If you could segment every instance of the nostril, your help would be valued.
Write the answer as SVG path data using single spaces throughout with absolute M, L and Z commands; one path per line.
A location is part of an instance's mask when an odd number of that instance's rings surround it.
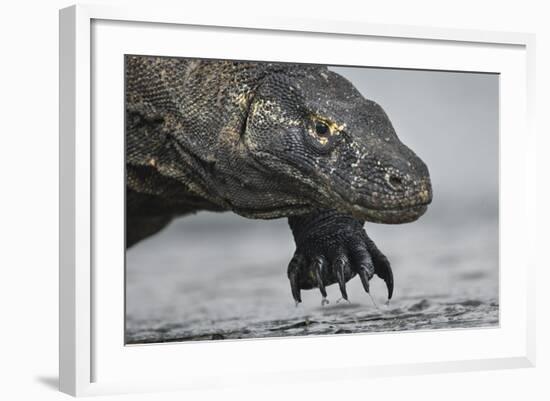
M 396 175 L 389 175 L 389 176 L 387 179 L 389 185 L 396 189 L 401 188 L 402 184 L 402 178 Z

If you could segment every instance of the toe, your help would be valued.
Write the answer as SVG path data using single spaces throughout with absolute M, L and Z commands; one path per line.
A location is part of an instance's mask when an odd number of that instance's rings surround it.
M 346 286 L 346 278 L 350 275 L 346 272 L 350 270 L 349 260 L 345 255 L 340 255 L 333 260 L 332 267 L 335 276 L 337 280 L 342 297 L 346 300 L 348 300 L 348 296 Z
M 367 237 L 366 240 L 366 244 L 369 252 L 372 256 L 374 267 L 374 273 L 378 276 L 385 281 L 388 293 L 388 300 L 392 298 L 394 287 L 394 281 L 392 269 L 390 264 L 387 258 L 377 247 L 371 239 Z
M 373 277 L 374 273 L 374 267 L 372 258 L 369 252 L 365 248 L 361 247 L 358 247 L 353 250 L 352 255 L 353 268 L 359 276 L 364 289 L 368 293 L 370 293 L 370 289 L 369 280 Z
M 319 289 L 324 300 L 327 298 L 327 294 L 324 281 L 324 277 L 327 265 L 326 259 L 322 256 L 317 256 L 314 260 L 312 264 L 312 269 L 315 273 L 316 282 Z
M 302 302 L 301 296 L 300 283 L 300 272 L 305 266 L 305 259 L 300 253 L 295 253 L 292 259 L 289 264 L 287 273 L 290 283 L 292 295 L 296 303 L 297 304 Z
M 388 300 L 392 298 L 393 293 L 394 285 L 393 273 L 390 265 L 386 257 L 384 256 L 385 263 L 382 264 L 381 268 L 376 268 L 376 274 L 385 281 L 388 292 Z

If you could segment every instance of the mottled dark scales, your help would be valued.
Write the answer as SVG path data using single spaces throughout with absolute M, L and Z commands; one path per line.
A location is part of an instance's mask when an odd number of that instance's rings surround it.
M 301 290 L 318 288 L 325 302 L 327 285 L 338 284 L 343 298 L 348 299 L 345 283 L 357 275 L 368 293 L 369 281 L 375 274 L 386 282 L 390 299 L 393 292 L 393 276 L 389 262 L 363 229 L 365 221 L 393 224 L 410 222 L 420 218 L 433 196 L 427 167 L 410 149 L 400 142 L 386 114 L 378 104 L 363 97 L 348 80 L 322 66 L 265 63 L 195 60 L 138 56 L 127 56 L 126 65 L 127 247 L 158 232 L 175 217 L 200 211 L 231 211 L 247 218 L 262 219 L 287 218 L 296 243 L 296 251 L 288 267 L 288 275 L 294 300 L 301 303 Z

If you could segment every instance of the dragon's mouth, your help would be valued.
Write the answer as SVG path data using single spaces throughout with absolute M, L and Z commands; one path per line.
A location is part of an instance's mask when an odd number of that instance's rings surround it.
M 350 190 L 350 186 L 338 185 L 333 185 L 327 197 L 332 208 L 339 209 L 341 212 L 350 214 L 358 219 L 376 223 L 391 224 L 397 224 L 413 222 L 422 216 L 427 210 L 428 205 L 432 202 L 432 191 L 429 176 L 416 181 L 414 187 L 411 186 L 408 191 L 411 194 L 407 196 L 398 193 L 386 195 L 374 192 L 369 192 L 363 191 L 359 194 L 357 190 Z M 329 177 L 324 177 L 326 183 Z
M 414 206 L 391 209 L 375 209 L 364 207 L 357 205 L 353 205 L 350 212 L 354 217 L 375 223 L 394 224 L 399 224 L 413 222 L 423 215 L 427 209 L 428 203 L 423 203 Z
M 338 204 L 344 206 L 339 208 L 342 212 L 350 214 L 359 220 L 363 220 L 375 223 L 392 224 L 399 224 L 413 222 L 422 216 L 427 210 L 428 206 L 432 201 L 431 188 L 429 188 L 418 191 L 418 195 L 413 198 L 406 199 L 402 199 L 400 204 L 387 204 L 382 203 L 375 205 L 365 199 L 361 200 L 362 205 L 358 203 L 357 197 L 351 201 L 346 199 L 339 191 L 334 191 L 331 197 L 333 204 Z

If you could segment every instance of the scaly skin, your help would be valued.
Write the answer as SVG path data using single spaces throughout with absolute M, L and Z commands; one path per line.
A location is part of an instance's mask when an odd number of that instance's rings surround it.
M 387 259 L 375 246 L 363 229 L 365 221 L 394 224 L 414 221 L 424 213 L 432 198 L 432 191 L 427 167 L 412 151 L 400 142 L 386 114 L 378 104 L 363 97 L 348 80 L 322 66 L 266 63 L 196 60 L 139 56 L 127 56 L 126 62 L 127 247 L 132 245 L 160 230 L 175 217 L 203 210 L 231 211 L 247 218 L 266 219 L 287 217 L 298 248 L 287 270 L 295 302 L 301 302 L 300 290 L 318 288 L 326 298 L 326 286 L 338 283 L 343 297 L 347 299 L 346 282 L 358 274 L 366 291 L 374 274 L 385 280 L 390 298 L 393 291 L 393 275 Z

